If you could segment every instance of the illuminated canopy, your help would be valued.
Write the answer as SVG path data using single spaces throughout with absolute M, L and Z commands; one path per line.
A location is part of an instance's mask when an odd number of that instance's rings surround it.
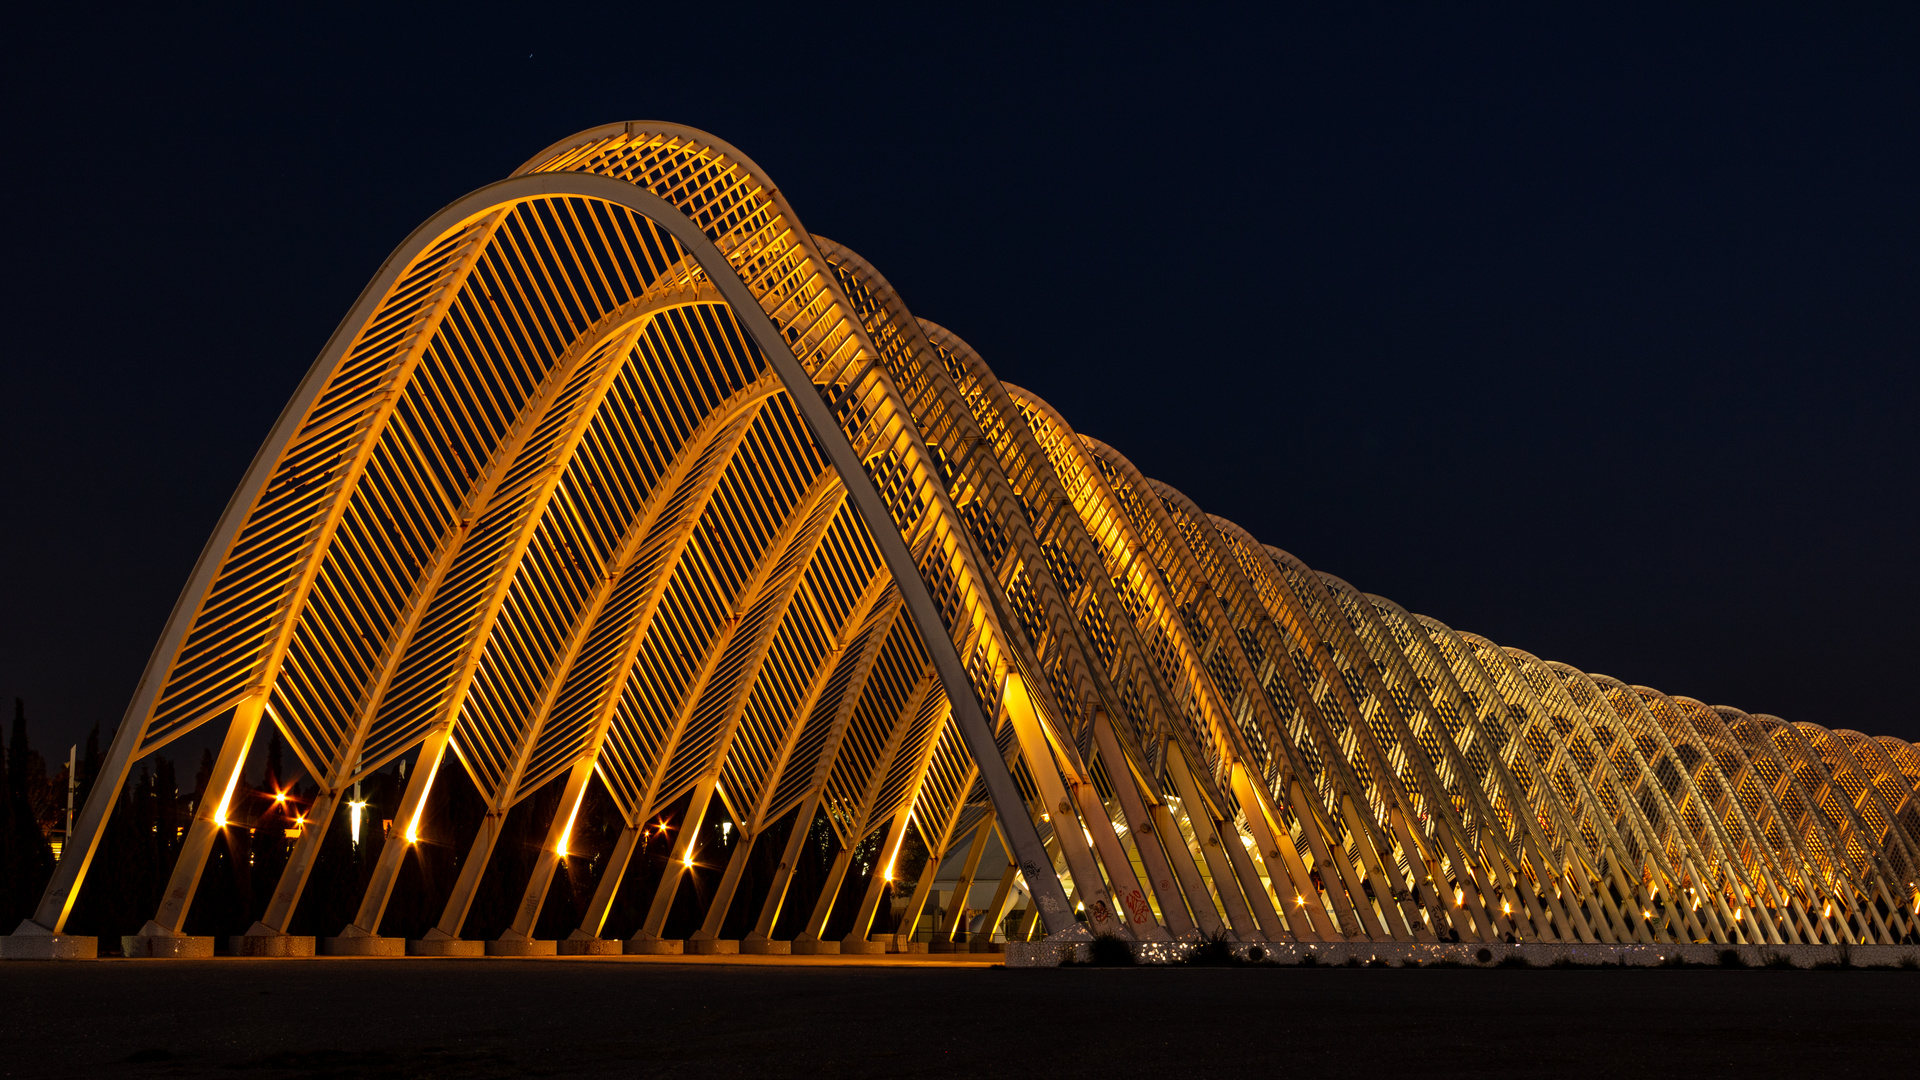
M 262 723 L 273 723 L 322 791 L 252 940 L 266 953 L 285 935 L 329 822 L 356 782 L 404 757 L 415 763 L 355 921 L 329 943 L 338 952 L 394 951 L 377 932 L 437 776 L 463 769 L 489 807 L 438 924 L 415 951 L 453 952 L 507 810 L 551 783 L 563 789 L 517 918 L 493 951 L 540 951 L 531 935 L 587 785 L 601 783 L 626 825 L 570 951 L 593 951 L 642 828 L 679 799 L 692 822 L 719 815 L 749 842 L 791 819 L 781 871 L 755 896 L 736 896 L 750 842 L 736 843 L 692 941 L 714 940 L 731 904 L 759 911 L 748 947 L 765 951 L 783 903 L 812 907 L 798 941 L 820 937 L 856 845 L 878 834 L 889 859 L 911 828 L 932 855 L 905 894 L 902 934 L 922 925 L 940 857 L 1000 837 L 1027 897 L 1021 934 L 1093 932 L 1155 940 L 1224 932 L 1241 940 L 1895 943 L 1914 933 L 1920 754 L 1903 742 L 1742 713 L 1545 662 L 1367 595 L 1210 515 L 992 372 L 961 339 L 910 314 L 884 278 L 852 251 L 806 232 L 765 173 L 726 143 L 691 129 L 640 121 L 580 133 L 433 217 L 395 252 L 342 323 L 256 457 L 182 594 L 27 936 L 61 932 L 117 794 L 138 759 L 209 722 L 226 726 L 209 791 L 231 792 Z M 146 937 L 173 951 L 226 805 L 204 799 Z M 819 895 L 788 896 L 799 844 L 822 813 L 839 853 Z M 691 852 L 677 847 L 628 949 L 657 952 Z M 865 943 L 886 884 L 873 873 L 848 944 Z

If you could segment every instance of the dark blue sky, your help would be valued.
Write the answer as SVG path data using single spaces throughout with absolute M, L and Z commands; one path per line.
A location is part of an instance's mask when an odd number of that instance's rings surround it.
M 657 117 L 705 128 L 743 148 L 776 179 L 809 228 L 861 251 L 895 283 L 914 310 L 970 340 L 1004 379 L 1029 387 L 1155 476 L 1319 568 L 1454 625 L 1597 673 L 1798 720 L 1920 739 L 1912 682 L 1920 600 L 1920 441 L 1912 418 L 1920 337 L 1920 73 L 1912 8 L 1845 13 L 1744 3 L 1720 8 L 1489 9 L 1442 18 L 1414 5 L 1315 18 L 1162 9 L 1037 18 L 1022 6 L 940 23 L 893 8 L 737 8 L 677 21 L 657 7 L 415 5 L 300 14 L 129 14 L 98 8 L 6 19 L 1 74 L 9 133 L 0 338 L 0 695 L 26 697 L 44 748 L 116 724 L 179 587 L 260 440 L 327 336 L 387 252 L 430 213 L 569 133 L 607 121 Z

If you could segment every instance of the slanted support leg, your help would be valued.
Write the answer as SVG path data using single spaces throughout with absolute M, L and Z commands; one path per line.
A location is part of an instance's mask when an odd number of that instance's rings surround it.
M 526 942 L 530 941 L 551 886 L 553 876 L 566 853 L 566 849 L 578 811 L 593 773 L 593 759 L 587 758 L 575 764 L 571 770 L 535 865 L 511 925 L 501 936 L 502 941 Z
M 804 927 L 794 940 L 793 951 L 797 953 L 838 952 L 839 942 L 823 942 L 821 938 L 851 861 L 852 849 L 844 846 L 833 860 L 819 895 Z
M 868 938 L 880 898 L 891 881 L 891 861 L 895 856 L 904 837 L 909 818 L 908 810 L 903 808 L 894 815 L 881 848 L 882 861 L 875 866 L 851 930 L 842 941 L 841 948 L 842 953 L 885 951 L 884 946 L 878 950 L 872 949 Z
M 957 881 L 954 896 L 946 913 L 946 925 L 941 933 L 946 940 L 953 941 L 966 921 L 967 903 L 979 865 L 993 832 L 993 812 L 988 810 L 977 827 Z
M 775 928 L 791 883 L 792 875 L 817 813 L 820 793 L 816 790 L 807 796 L 796 811 L 780 863 L 777 867 L 754 928 L 743 941 L 752 944 L 745 947 L 765 950 Z
M 264 693 L 242 702 L 236 709 L 184 843 L 176 860 L 156 916 L 135 935 L 122 941 L 127 955 L 196 957 L 213 955 L 212 938 L 186 938 L 180 934 L 214 843 L 226 825 L 225 817 L 266 703 Z
M 690 867 L 696 841 L 714 792 L 717 777 L 711 773 L 696 781 L 678 839 L 641 927 L 632 940 L 638 943 L 659 941 L 684 873 Z
M 1314 928 L 1312 914 L 1318 913 L 1324 926 L 1325 912 L 1316 904 L 1313 911 L 1304 903 L 1305 891 L 1313 887 L 1290 834 L 1275 826 L 1265 801 L 1260 798 L 1245 770 L 1236 764 L 1231 778 L 1235 796 L 1248 820 L 1254 840 L 1262 851 L 1270 877 L 1276 886 L 1283 880 L 1288 880 L 1297 899 L 1294 906 L 1286 909 L 1290 915 L 1289 924 L 1295 938 L 1304 941 L 1326 940 L 1322 933 Z M 1286 893 L 1276 888 L 1279 901 L 1284 908 L 1287 898 Z
M 602 873 L 579 928 L 570 936 L 570 940 L 598 940 L 641 833 L 641 828 L 629 822 L 623 829 Z
M 353 922 L 328 943 L 329 950 L 336 953 L 376 951 L 385 956 L 389 947 L 379 939 L 380 924 L 405 857 L 414 842 L 413 834 L 450 740 L 451 726 L 447 725 L 431 734 L 425 742 L 393 820 L 394 825 L 385 838 L 373 872 Z
M 1155 837 L 1155 822 L 1146 809 L 1135 782 L 1132 766 L 1111 727 L 1105 711 L 1096 710 L 1094 722 L 1096 743 L 1132 835 L 1134 846 L 1148 875 L 1167 932 L 1174 938 L 1186 939 L 1194 935 L 1195 924 L 1187 909 L 1188 900 L 1183 897 L 1175 873 Z M 1211 900 L 1202 890 L 1192 902 L 1197 906 L 1202 902 L 1211 907 Z
M 1183 804 L 1183 808 L 1230 925 L 1230 932 L 1240 941 L 1253 942 L 1261 939 L 1253 914 L 1242 891 L 1206 804 L 1178 748 L 1170 746 L 1166 758 L 1166 767 Z
M 731 941 L 721 944 L 719 936 L 750 855 L 755 838 L 742 832 L 735 843 L 719 885 L 712 897 L 701 927 L 687 942 L 697 952 L 737 952 L 738 943 Z

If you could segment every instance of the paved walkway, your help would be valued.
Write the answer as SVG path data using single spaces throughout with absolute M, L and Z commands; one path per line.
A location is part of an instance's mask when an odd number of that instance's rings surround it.
M 537 959 L 151 960 L 0 964 L 0 1077 L 461 1078 L 536 1076 L 876 1078 L 967 1077 L 1205 1078 L 1218 1077 L 1551 1077 L 1908 1075 L 1920 1050 L 1920 973 L 1901 971 L 1181 968 L 1016 970 L 947 957 L 749 958 L 612 957 Z

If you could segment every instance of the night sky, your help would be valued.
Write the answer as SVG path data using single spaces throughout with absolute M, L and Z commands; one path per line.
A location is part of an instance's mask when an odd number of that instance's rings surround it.
M 420 4 L 283 14 L 6 16 L 1 72 L 8 137 L 0 346 L 0 699 L 21 696 L 49 758 L 96 723 L 111 732 L 196 556 L 268 428 L 342 315 L 391 249 L 431 213 L 570 133 L 613 120 L 665 119 L 713 131 L 764 166 L 811 230 L 859 250 L 893 282 L 914 311 L 966 337 L 1004 380 L 1030 388 L 1152 475 L 1318 568 L 1455 626 L 1597 673 L 1788 719 L 1920 739 L 1912 681 L 1920 642 L 1920 441 L 1912 417 L 1920 336 L 1920 39 L 1910 6 L 1867 15 L 1756 5 L 1574 15 L 1517 8 L 1438 18 L 1409 4 L 1328 21 L 1174 10 L 1038 20 L 1024 7 L 936 23 L 894 8 L 698 6 L 727 14 L 677 21 L 652 4 L 601 10 Z

